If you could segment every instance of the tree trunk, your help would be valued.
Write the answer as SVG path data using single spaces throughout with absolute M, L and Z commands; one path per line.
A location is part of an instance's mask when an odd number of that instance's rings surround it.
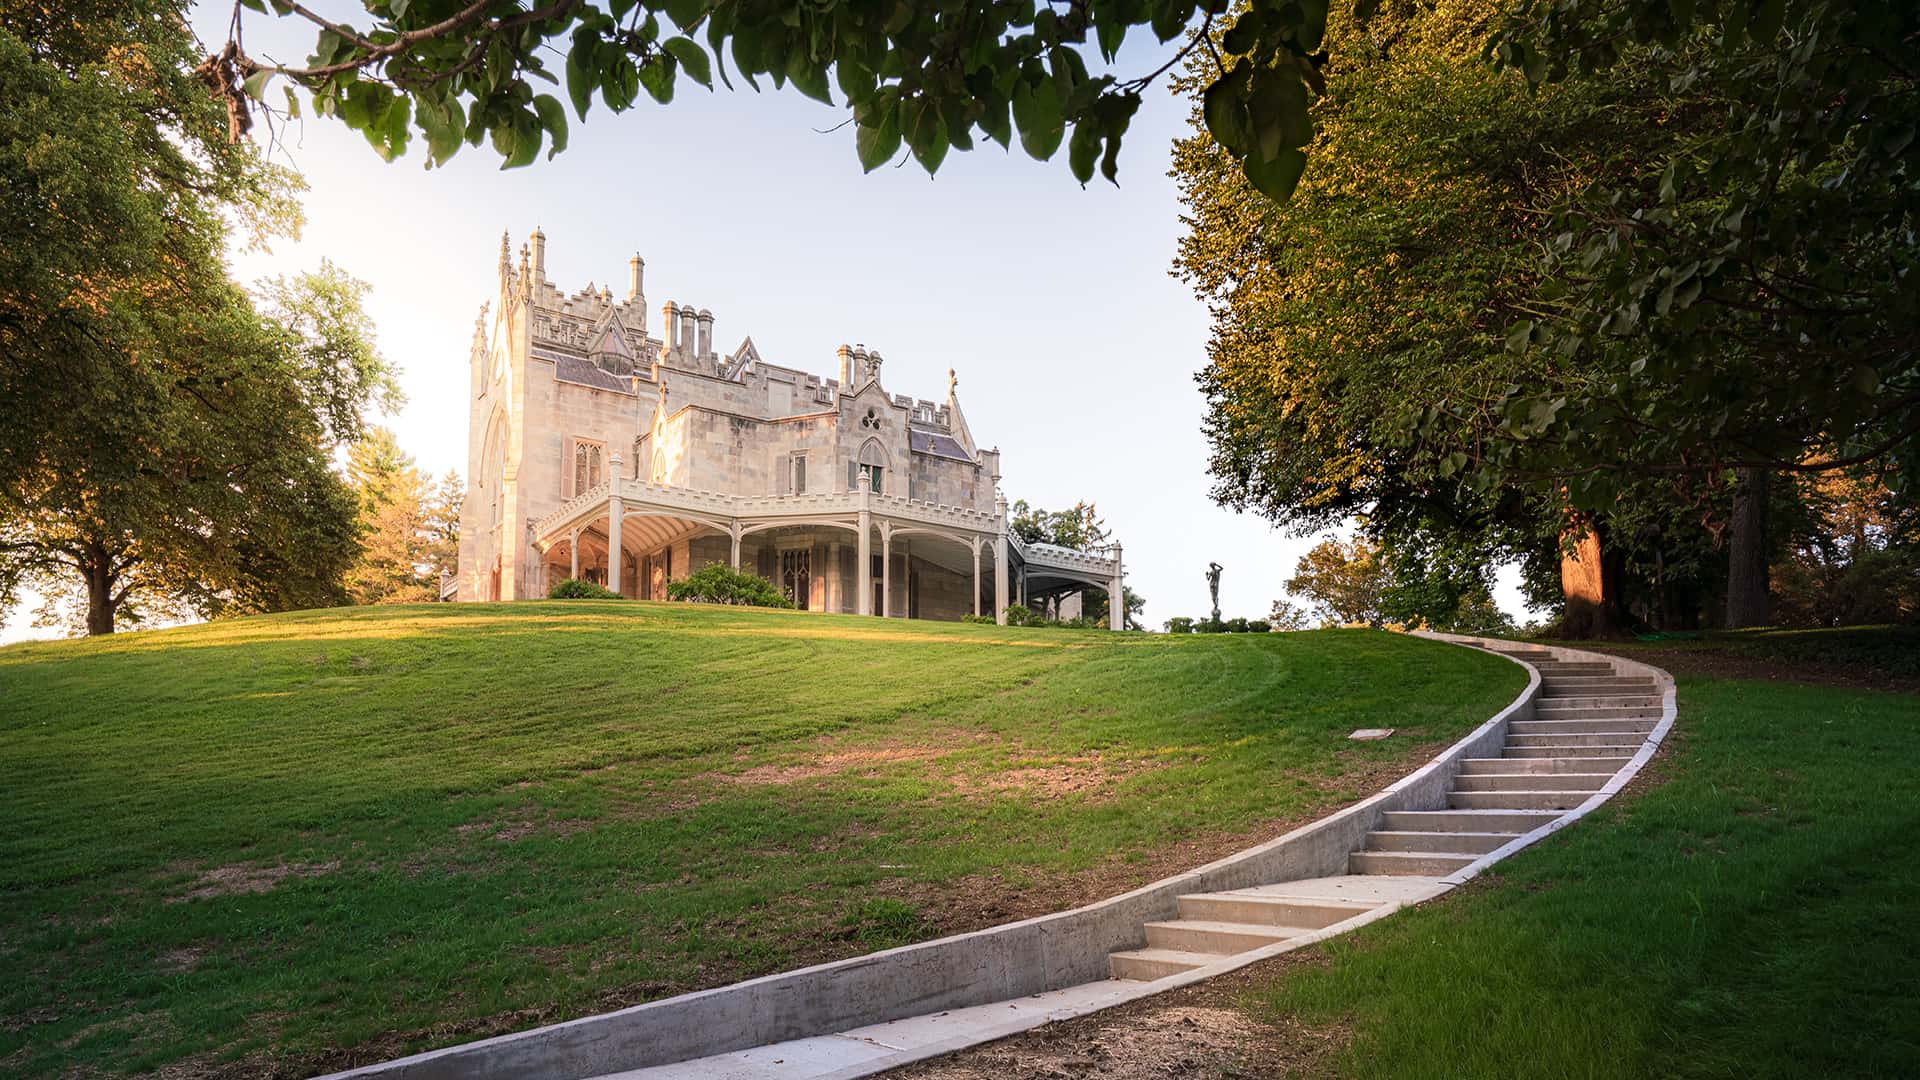
M 1562 553 L 1561 570 L 1564 609 L 1562 631 L 1567 638 L 1584 639 L 1614 636 L 1620 630 L 1614 611 L 1618 601 L 1617 575 L 1610 572 L 1603 555 L 1602 538 L 1596 524 L 1577 522 L 1568 531 L 1581 530 L 1571 554 Z
M 97 564 L 85 573 L 88 593 L 87 632 L 89 636 L 111 635 L 115 630 L 115 606 L 113 601 L 111 576 L 105 566 Z
M 1744 467 L 1737 472 L 1730 532 L 1729 561 L 1726 602 L 1726 627 L 1733 628 L 1763 626 L 1769 624 L 1769 588 L 1766 526 L 1769 476 L 1764 468 Z

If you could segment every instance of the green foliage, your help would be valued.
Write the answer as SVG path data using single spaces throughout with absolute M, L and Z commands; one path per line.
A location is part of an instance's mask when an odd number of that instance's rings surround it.
M 1773 0 L 1755 5 L 1531 0 L 1511 8 L 1497 36 L 1495 55 L 1536 84 L 1620 81 L 1623 69 L 1650 69 L 1674 118 L 1661 138 L 1637 154 L 1621 154 L 1589 185 L 1552 204 L 1535 316 L 1515 322 L 1507 341 L 1514 350 L 1596 365 L 1604 376 L 1555 407 L 1557 388 L 1529 387 L 1506 396 L 1509 413 L 1537 418 L 1514 425 L 1523 445 L 1492 444 L 1470 467 L 1495 474 L 1545 465 L 1567 476 L 1575 503 L 1596 508 L 1608 503 L 1624 478 L 1651 470 L 1701 473 L 1744 465 L 1813 472 L 1866 463 L 1898 489 L 1920 470 L 1920 359 L 1909 332 L 1920 315 L 1920 250 L 1911 227 L 1920 207 L 1915 117 L 1920 114 L 1920 8 L 1903 0 Z
M 735 570 L 723 564 L 713 563 L 685 578 L 669 583 L 668 592 L 671 599 L 723 604 L 791 609 L 795 606 L 771 581 L 753 574 Z
M 1322 541 L 1297 561 L 1294 575 L 1285 584 L 1289 592 L 1311 601 L 1315 615 L 1328 625 L 1364 624 L 1378 627 L 1384 619 L 1380 603 L 1389 583 L 1389 569 L 1382 557 L 1378 545 L 1364 537 L 1356 537 L 1346 542 L 1331 538 Z
M 1869 474 L 1830 474 L 1803 478 L 1791 494 L 1796 504 L 1782 509 L 1776 496 L 1775 520 L 1784 519 L 1784 540 L 1772 566 L 1773 624 L 1792 627 L 1829 627 L 1881 623 L 1920 623 L 1920 505 L 1895 495 Z
M 439 578 L 428 549 L 445 541 L 428 533 L 426 482 L 389 429 L 374 427 L 348 449 L 347 478 L 360 506 L 361 552 L 346 574 L 346 587 L 354 604 L 429 602 L 439 598 Z
M 337 437 L 357 431 L 358 410 L 391 383 L 367 340 L 356 286 L 337 272 L 272 284 L 258 304 L 230 280 L 223 260 L 231 221 L 256 241 L 297 224 L 293 177 L 265 165 L 252 147 L 230 142 L 228 113 L 191 74 L 195 44 L 173 4 L 0 4 L 0 91 L 11 104 L 0 117 L 0 168 L 8 193 L 0 205 L 0 361 L 0 600 L 10 600 L 23 584 L 57 596 L 76 581 L 87 595 L 84 623 L 90 633 L 110 633 L 120 612 L 184 607 L 204 615 L 322 605 L 342 600 L 341 574 L 356 552 L 354 500 L 330 466 Z
M 568 578 L 555 583 L 549 590 L 548 598 L 553 600 L 606 599 L 615 600 L 622 599 L 621 595 L 595 583 L 579 579 Z
M 1176 617 L 1166 620 L 1164 625 L 1166 634 L 1188 634 L 1194 632 L 1195 626 L 1195 620 L 1187 617 Z
M 1379 611 L 1387 621 L 1446 632 L 1509 635 L 1517 630 L 1510 619 L 1500 611 L 1492 595 L 1495 553 L 1450 532 L 1407 533 L 1382 541 L 1380 556 L 1390 576 L 1379 596 Z
M 1254 633 L 1267 633 L 1272 632 L 1272 628 L 1271 624 L 1264 620 L 1259 620 L 1247 620 L 1245 623 L 1245 632 Z
M 620 113 L 646 95 L 662 105 L 671 102 L 684 77 L 705 88 L 739 82 L 758 92 L 762 80 L 850 110 L 858 159 L 869 172 L 906 151 L 931 174 L 952 150 L 970 150 L 980 137 L 1045 160 L 1066 144 L 1069 170 L 1084 185 L 1098 174 L 1116 180 L 1120 145 L 1147 86 L 1186 56 L 1210 56 L 1222 137 L 1262 188 L 1281 198 L 1305 162 L 1299 150 L 1312 135 L 1306 117 L 1307 85 L 1319 85 L 1319 43 L 1328 7 L 1257 0 L 1233 17 L 1224 3 L 1175 0 L 1063 8 L 1043 3 L 925 5 L 896 0 L 839 4 L 725 4 L 709 0 L 656 0 L 553 4 L 499 15 L 480 5 L 453 13 L 437 5 L 365 2 L 370 28 L 358 30 L 291 5 L 245 0 L 253 10 L 306 19 L 316 27 L 315 49 L 302 65 L 264 65 L 244 53 L 237 40 L 209 67 L 214 84 L 242 110 L 276 101 L 269 83 L 279 75 L 306 89 L 311 109 L 360 131 L 383 159 L 403 155 L 416 132 L 426 138 L 428 165 L 443 163 L 463 145 L 489 144 L 509 168 L 563 151 L 569 138 L 565 108 L 540 86 L 563 84 L 576 116 L 584 120 L 596 100 Z M 1155 71 L 1133 78 L 1089 71 L 1089 63 L 1111 64 L 1128 34 L 1146 29 L 1161 43 L 1182 39 Z M 550 70 L 548 57 L 564 55 L 561 74 Z
M 1268 620 L 1271 628 L 1280 631 L 1300 631 L 1313 628 L 1306 610 L 1285 598 L 1273 600 Z
M 1031 506 L 1024 500 L 1017 500 L 1009 510 L 1009 531 L 1025 544 L 1045 543 L 1077 550 L 1090 550 L 1106 543 L 1111 534 L 1092 503 L 1079 502 L 1064 511 L 1049 511 Z
M 1014 603 L 1008 605 L 1004 613 L 1006 625 L 1015 626 L 1040 626 L 1045 625 L 1047 621 L 1043 616 L 1022 604 Z

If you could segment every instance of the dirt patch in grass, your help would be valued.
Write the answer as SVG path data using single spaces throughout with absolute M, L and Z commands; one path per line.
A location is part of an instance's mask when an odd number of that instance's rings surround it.
M 890 747 L 832 753 L 799 763 L 762 765 L 725 777 L 727 782 L 749 786 L 786 784 L 828 776 L 869 771 L 880 766 L 895 763 L 934 760 L 952 752 L 950 748 L 904 747 Z
M 191 971 L 197 966 L 208 950 L 198 946 L 189 946 L 162 952 L 156 959 L 156 966 L 167 972 L 176 974 Z
M 1298 964 L 1323 962 L 1310 949 L 1255 964 L 1234 973 L 1087 1016 L 1045 1025 L 1027 1032 L 889 1073 L 895 1080 L 999 1080 L 1008 1076 L 1061 1080 L 1091 1077 L 1107 1080 L 1157 1080 L 1168 1077 L 1269 1077 L 1315 1072 L 1348 1043 L 1352 1033 L 1346 1027 L 1312 1028 L 1286 1016 L 1273 1023 L 1253 1016 L 1242 1005 L 1248 990 L 1270 982 Z
M 1025 766 L 979 776 L 959 776 L 952 778 L 953 785 L 962 795 L 1015 793 L 1043 798 L 1052 798 L 1093 793 L 1111 794 L 1113 782 L 1149 769 L 1163 767 L 1164 763 L 1136 760 L 1106 758 L 1099 754 L 1063 758 L 1043 764 Z
M 186 892 L 167 898 L 169 903 L 236 895 L 267 893 L 289 878 L 317 877 L 339 870 L 340 862 L 334 860 L 320 863 L 283 863 L 270 865 L 248 864 L 231 864 L 204 870 L 189 884 Z

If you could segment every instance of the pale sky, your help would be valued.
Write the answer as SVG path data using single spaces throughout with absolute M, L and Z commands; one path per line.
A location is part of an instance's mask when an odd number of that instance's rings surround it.
M 525 169 L 501 171 L 490 147 L 465 147 L 444 169 L 424 170 L 423 144 L 390 165 L 337 122 L 310 119 L 285 131 L 280 158 L 305 174 L 307 224 L 299 241 L 234 258 L 240 281 L 310 269 L 327 257 L 373 287 L 368 302 L 384 354 L 400 368 L 408 404 L 385 422 L 425 470 L 465 469 L 467 353 L 478 306 L 494 297 L 500 233 L 510 229 L 515 251 L 537 224 L 547 233 L 547 276 L 568 293 L 595 282 L 624 294 L 629 256 L 643 255 L 650 309 L 672 300 L 714 310 L 716 349 L 730 351 L 749 334 L 767 361 L 832 375 L 839 343 L 861 343 L 884 353 L 889 391 L 939 399 L 949 367 L 958 371 L 960 400 L 977 440 L 1002 449 L 1005 495 L 1052 509 L 1092 500 L 1124 547 L 1129 586 L 1146 598 L 1149 628 L 1173 616 L 1207 614 L 1206 563 L 1221 562 L 1223 615 L 1263 617 L 1313 538 L 1292 538 L 1212 503 L 1196 371 L 1206 363 L 1207 311 L 1170 272 L 1181 227 L 1175 186 L 1167 176 L 1172 141 L 1186 131 L 1186 104 L 1155 86 L 1125 136 L 1118 188 L 1099 178 L 1082 190 L 1060 157 L 1044 164 L 992 144 L 949 155 L 934 179 L 913 162 L 862 174 L 849 128 L 823 134 L 847 115 L 791 91 L 705 90 L 683 77 L 670 106 L 643 100 L 618 117 L 596 104 L 584 123 L 571 116 L 571 148 Z M 247 13 L 246 43 L 251 54 L 296 62 L 312 47 L 307 23 Z M 1168 52 L 1136 33 L 1115 68 L 1124 75 L 1152 70 Z M 195 12 L 203 41 L 223 40 L 229 4 Z M 1498 593 L 1504 608 L 1521 612 L 1511 570 Z M 27 612 L 17 610 L 0 639 L 28 636 Z

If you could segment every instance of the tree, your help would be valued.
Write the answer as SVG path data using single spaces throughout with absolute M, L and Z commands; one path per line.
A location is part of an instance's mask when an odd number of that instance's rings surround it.
M 0 599 L 11 601 L 23 585 L 55 593 L 77 580 L 87 593 L 85 628 L 99 634 L 153 602 L 180 603 L 201 614 L 307 606 L 340 600 L 340 574 L 355 549 L 353 501 L 327 459 L 350 417 L 316 414 L 311 395 L 325 389 L 346 405 L 379 394 L 378 380 L 338 386 L 317 368 L 314 348 L 356 350 L 335 334 L 357 314 L 358 298 L 292 281 L 259 305 L 229 280 L 222 257 L 231 220 L 257 239 L 297 224 L 293 179 L 229 140 L 226 111 L 191 75 L 195 44 L 172 5 L 10 4 L 0 4 L 0 91 L 11 104 L 0 113 L 0 175 L 7 177 L 0 222 L 10 243 L 0 246 Z
M 1177 269 L 1216 312 L 1208 368 L 1201 373 L 1217 500 L 1264 515 L 1297 533 L 1320 531 L 1364 513 L 1378 538 L 1450 531 L 1476 538 L 1489 553 L 1556 552 L 1570 512 L 1565 485 L 1546 480 L 1491 486 L 1460 471 L 1472 448 L 1503 437 L 1514 418 L 1499 406 L 1509 389 L 1589 374 L 1548 357 L 1506 349 L 1507 325 L 1534 301 L 1541 206 L 1587 182 L 1658 134 L 1665 106 L 1650 95 L 1651 77 L 1555 86 L 1528 95 L 1523 78 L 1482 61 L 1486 7 L 1472 0 L 1451 0 L 1430 10 L 1389 8 L 1364 28 L 1339 19 L 1331 30 L 1328 92 L 1316 101 L 1315 166 L 1286 205 L 1274 204 L 1247 184 L 1195 115 L 1196 134 L 1177 145 L 1174 171 L 1191 214 Z
M 1082 617 L 1091 623 L 1100 626 L 1110 625 L 1110 601 L 1109 590 L 1095 589 L 1083 593 Z M 1126 615 L 1123 628 L 1131 630 L 1143 630 L 1144 598 L 1129 587 L 1123 586 L 1126 602 Z
M 403 452 L 391 430 L 376 426 L 348 450 L 347 477 L 360 505 L 361 553 L 346 575 L 347 589 L 354 603 L 367 604 L 424 602 L 438 599 L 439 579 L 428 553 L 430 538 L 426 521 L 427 485 L 410 457 Z
M 424 555 L 438 597 L 438 587 L 457 573 L 461 508 L 464 500 L 465 487 L 458 473 L 450 470 L 439 479 L 429 491 L 422 508 L 422 525 L 426 540 Z
M 303 65 L 264 65 L 243 51 L 238 8 L 225 47 L 205 64 L 244 131 L 277 74 L 306 89 L 310 108 L 364 133 L 377 152 L 389 159 L 404 152 L 415 131 L 426 138 L 429 165 L 442 163 L 462 146 L 488 141 L 509 167 L 532 163 L 545 144 L 551 157 L 569 143 L 567 108 L 538 82 L 557 83 L 545 57 L 564 55 L 564 84 L 576 117 L 583 120 L 596 99 L 616 113 L 634 105 L 642 90 L 659 103 L 671 102 L 682 74 L 706 88 L 738 78 L 757 91 L 760 78 L 850 108 L 858 157 L 869 172 L 894 158 L 903 145 L 931 174 L 951 150 L 971 149 L 977 133 L 1009 149 L 1016 133 L 1026 153 L 1045 161 L 1065 143 L 1070 170 L 1084 185 L 1096 172 L 1115 180 L 1121 140 L 1146 88 L 1185 57 L 1205 54 L 1212 65 L 1209 114 L 1255 184 L 1283 199 L 1304 166 L 1308 88 L 1319 85 L 1320 43 L 1329 5 L 1323 0 L 1294 5 L 1257 0 L 1229 18 L 1224 0 L 1144 0 L 1132 4 L 915 2 L 900 0 L 742 5 L 706 0 L 550 0 L 535 6 L 366 3 L 369 28 L 360 30 L 297 5 L 272 0 L 273 11 L 314 24 L 315 50 Z M 1089 72 L 1089 62 L 1111 64 L 1127 35 L 1149 29 L 1162 44 L 1182 40 L 1155 70 L 1130 78 Z M 288 90 L 285 108 L 297 113 L 299 100 Z M 264 13 L 270 0 L 243 0 Z
M 1267 622 L 1273 631 L 1300 631 L 1312 628 L 1308 614 L 1305 609 L 1285 598 L 1273 601 Z
M 1077 550 L 1090 550 L 1106 543 L 1110 536 L 1110 532 L 1093 504 L 1082 501 L 1065 510 L 1054 512 L 1031 506 L 1024 500 L 1017 500 L 1009 510 L 1009 530 L 1025 544 L 1045 543 Z
M 1346 542 L 1330 538 L 1319 543 L 1298 561 L 1294 575 L 1286 583 L 1287 591 L 1311 601 L 1315 614 L 1329 625 L 1362 623 L 1378 627 L 1382 622 L 1381 598 L 1389 583 L 1389 573 L 1375 544 L 1362 536 Z M 1276 605 L 1275 616 L 1282 614 Z

